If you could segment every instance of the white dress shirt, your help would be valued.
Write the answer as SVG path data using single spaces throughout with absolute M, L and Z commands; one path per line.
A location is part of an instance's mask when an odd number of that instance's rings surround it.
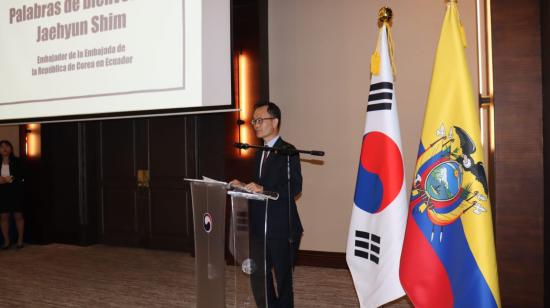
M 7 177 L 11 175 L 10 172 L 9 164 L 4 164 L 3 162 L 1 168 L 1 172 L 0 176 L 5 177 Z

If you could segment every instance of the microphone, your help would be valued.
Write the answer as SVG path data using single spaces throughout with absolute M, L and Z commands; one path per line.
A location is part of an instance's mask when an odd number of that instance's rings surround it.
M 250 147 L 249 144 L 245 143 L 241 143 L 237 142 L 235 144 L 234 142 L 234 147 L 241 149 L 248 149 Z
M 313 150 L 312 152 L 311 150 L 309 154 L 316 156 L 323 156 L 325 155 L 324 151 L 317 151 Z

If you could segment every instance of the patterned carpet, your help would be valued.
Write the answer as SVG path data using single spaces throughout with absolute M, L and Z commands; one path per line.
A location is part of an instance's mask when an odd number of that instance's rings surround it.
M 21 250 L 0 251 L 0 307 L 194 307 L 194 259 L 184 253 L 104 246 L 100 245 L 88 247 L 53 244 L 45 246 L 28 246 Z M 295 273 L 295 295 L 296 307 L 359 307 L 349 271 L 344 270 L 310 267 L 297 267 Z M 411 307 L 407 300 L 402 299 L 386 307 Z M 228 286 L 228 294 L 233 293 Z

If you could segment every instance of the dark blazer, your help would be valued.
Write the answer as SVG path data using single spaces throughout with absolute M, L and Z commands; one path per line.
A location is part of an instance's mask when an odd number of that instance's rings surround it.
M 271 152 L 264 162 L 262 177 L 259 176 L 259 171 L 261 159 L 263 151 L 258 151 L 256 154 L 254 181 L 263 187 L 265 191 L 277 192 L 279 195 L 278 201 L 270 200 L 268 208 L 267 238 L 289 238 L 289 235 L 296 239 L 303 233 L 303 228 L 297 210 L 295 199 L 302 191 L 302 178 L 299 154 L 290 156 L 290 184 L 290 213 L 289 210 L 288 198 L 287 167 L 287 156 Z M 263 202 L 251 201 L 250 215 L 252 234 L 262 234 L 264 229 L 264 207 Z M 274 145 L 274 147 L 279 147 L 295 149 L 293 145 L 286 142 L 280 137 Z
M 0 184 L 0 212 L 4 213 L 7 212 L 21 212 L 24 200 L 23 199 L 24 197 L 23 186 L 25 175 L 24 166 L 22 162 L 19 158 L 12 157 L 9 164 L 10 170 L 10 175 L 13 176 L 13 182 L 5 184 Z
M 12 184 L 20 184 L 24 182 L 24 174 L 25 174 L 24 170 L 23 165 L 20 158 L 14 157 L 12 157 L 9 164 L 10 168 L 10 173 L 14 178 Z

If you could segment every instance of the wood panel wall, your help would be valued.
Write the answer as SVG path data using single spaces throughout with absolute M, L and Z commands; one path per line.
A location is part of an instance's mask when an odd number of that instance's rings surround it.
M 550 192 L 550 112 L 550 5 L 549 1 L 542 1 L 541 4 L 542 36 L 543 84 L 543 119 L 546 119 L 543 126 L 544 146 L 544 191 Z M 544 200 L 545 207 L 550 206 L 550 199 L 549 194 L 546 194 Z M 547 239 L 549 234 L 547 230 L 549 229 L 544 227 L 544 238 Z M 548 246 L 545 245 L 543 254 L 548 255 Z M 546 210 L 544 216 L 546 218 L 550 216 Z M 544 240 L 544 244 L 546 244 L 546 240 Z M 546 274 L 546 267 L 544 271 Z
M 543 307 L 543 231 L 544 219 L 543 134 L 543 112 L 541 54 L 541 23 L 540 2 L 536 0 L 497 0 L 492 2 L 494 62 L 495 114 L 495 192 L 496 198 L 495 219 L 496 242 L 501 298 L 504 307 Z

